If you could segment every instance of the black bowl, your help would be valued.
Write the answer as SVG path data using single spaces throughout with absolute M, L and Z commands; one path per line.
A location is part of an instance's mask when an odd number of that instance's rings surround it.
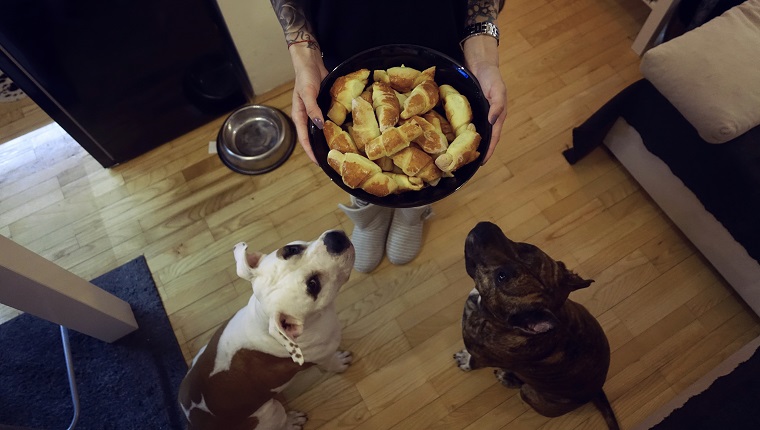
M 414 45 L 386 45 L 364 51 L 352 57 L 339 65 L 323 80 L 317 100 L 318 104 L 324 115 L 329 110 L 330 100 L 329 90 L 337 78 L 365 67 L 371 71 L 404 65 L 421 71 L 436 65 L 435 80 L 438 85 L 451 85 L 467 98 L 473 111 L 473 123 L 481 137 L 479 148 L 480 155 L 478 159 L 456 170 L 452 178 L 444 178 L 435 186 L 428 186 L 418 191 L 410 191 L 379 198 L 360 189 L 353 189 L 345 185 L 341 177 L 327 162 L 328 147 L 323 132 L 310 122 L 309 127 L 309 137 L 312 150 L 321 167 L 333 182 L 350 194 L 361 200 L 378 205 L 389 207 L 415 207 L 427 205 L 447 197 L 463 186 L 475 173 L 482 163 L 490 142 L 492 127 L 488 120 L 489 105 L 476 78 L 462 65 L 450 57 L 431 49 Z M 368 83 L 372 81 L 372 73 Z

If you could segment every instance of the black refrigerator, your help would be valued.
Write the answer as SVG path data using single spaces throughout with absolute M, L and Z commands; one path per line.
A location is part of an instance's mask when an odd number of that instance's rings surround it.
M 216 1 L 206 0 L 1 0 L 0 5 L 3 17 L 0 21 L 0 68 L 55 121 L 99 162 L 106 168 L 124 162 L 213 120 L 253 99 L 253 91 Z

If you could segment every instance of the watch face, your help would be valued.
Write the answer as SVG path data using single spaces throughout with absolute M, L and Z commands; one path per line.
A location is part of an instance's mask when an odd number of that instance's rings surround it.
M 461 64 L 440 52 L 416 45 L 385 45 L 359 53 L 338 66 L 323 80 L 317 101 L 326 119 L 331 100 L 330 89 L 337 78 L 360 69 L 383 70 L 402 65 L 420 70 L 435 66 L 435 82 L 439 85 L 449 84 L 467 98 L 472 110 L 472 122 L 481 138 L 478 148 L 479 155 L 477 159 L 454 171 L 451 177 L 442 178 L 436 186 L 427 186 L 417 191 L 407 191 L 382 197 L 375 196 L 357 188 L 351 188 L 344 183 L 341 176 L 327 162 L 328 147 L 323 130 L 318 129 L 313 123 L 309 122 L 309 140 L 315 156 L 321 168 L 335 184 L 357 198 L 370 203 L 388 207 L 413 207 L 422 206 L 438 201 L 459 190 L 475 173 L 480 167 L 485 156 L 491 139 L 492 127 L 488 120 L 489 105 L 476 78 Z M 372 72 L 367 85 L 373 82 Z M 443 112 L 439 105 L 433 110 Z

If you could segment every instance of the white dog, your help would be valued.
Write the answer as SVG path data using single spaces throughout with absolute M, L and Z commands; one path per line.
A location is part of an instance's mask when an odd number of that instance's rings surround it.
M 187 418 L 189 429 L 218 429 L 222 430 L 251 429 L 301 429 L 307 419 L 306 414 L 296 411 L 286 412 L 282 404 L 274 398 L 298 372 L 314 364 L 330 372 L 344 372 L 352 360 L 350 352 L 338 351 L 341 335 L 341 329 L 334 306 L 334 300 L 340 288 L 349 278 L 354 262 L 354 247 L 343 231 L 328 231 L 312 242 L 293 242 L 269 254 L 246 254 L 246 243 L 236 244 L 234 251 L 238 276 L 252 282 L 253 294 L 248 304 L 218 329 L 208 344 L 199 351 L 180 387 L 179 400 Z

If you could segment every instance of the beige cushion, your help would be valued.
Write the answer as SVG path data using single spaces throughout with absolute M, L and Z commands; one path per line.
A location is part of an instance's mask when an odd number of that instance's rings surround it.
M 697 28 L 647 51 L 642 58 L 641 72 L 680 112 L 696 129 L 704 140 L 711 143 L 724 143 L 760 124 L 760 0 L 748 0 Z

